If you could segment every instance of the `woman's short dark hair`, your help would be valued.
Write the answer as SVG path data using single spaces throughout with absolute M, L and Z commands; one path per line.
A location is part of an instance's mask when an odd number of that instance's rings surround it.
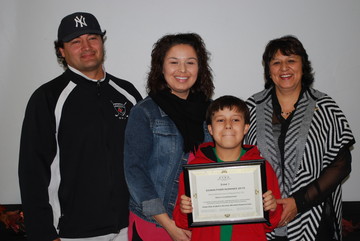
M 67 69 L 68 66 L 66 61 L 64 57 L 62 55 L 60 51 L 60 48 L 64 48 L 64 43 L 65 42 L 56 40 L 55 42 L 54 40 L 54 46 L 57 59 L 57 61 L 60 65 L 61 66 L 65 69 Z M 103 45 L 106 40 L 106 35 L 105 37 L 106 32 L 105 30 L 104 35 L 100 35 L 102 39 L 103 43 Z M 104 50 L 104 55 L 105 53 L 105 48 Z
M 194 33 L 180 33 L 178 34 L 174 34 L 166 35 L 161 38 L 154 44 L 153 49 L 151 55 L 151 66 L 150 71 L 148 74 L 147 84 L 146 88 L 148 93 L 151 92 L 155 93 L 165 89 L 169 89 L 163 74 L 163 65 L 166 53 L 170 50 L 169 49 L 176 45 L 182 44 L 189 45 L 193 47 L 197 55 L 199 68 L 198 73 L 197 79 L 194 85 L 192 86 L 191 91 L 195 92 L 196 91 L 203 92 L 209 100 L 213 94 L 214 90 L 212 71 L 209 65 L 209 61 L 210 53 L 206 49 L 205 44 L 203 40 L 198 34 Z
M 278 50 L 284 55 L 288 56 L 292 54 L 301 56 L 302 62 L 302 68 L 303 74 L 301 83 L 303 87 L 310 87 L 314 80 L 314 75 L 312 71 L 312 67 L 305 49 L 302 44 L 295 36 L 288 35 L 280 38 L 271 40 L 267 45 L 264 52 L 263 57 L 263 62 L 265 82 L 265 88 L 267 89 L 273 86 L 275 84 L 271 78 L 270 73 L 270 62 L 276 54 Z
M 217 112 L 226 108 L 230 109 L 230 110 L 234 109 L 238 112 L 243 114 L 243 119 L 244 117 L 245 124 L 250 124 L 250 115 L 249 110 L 245 102 L 241 99 L 234 96 L 229 95 L 225 95 L 220 97 L 213 101 L 212 101 L 207 110 L 206 115 L 206 124 L 209 125 L 211 124 L 212 118 L 215 114 Z

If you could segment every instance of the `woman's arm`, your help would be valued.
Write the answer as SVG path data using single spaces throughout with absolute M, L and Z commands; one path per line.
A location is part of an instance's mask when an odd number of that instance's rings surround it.
M 141 106 L 136 106 L 131 110 L 125 133 L 124 158 L 125 175 L 130 194 L 134 200 L 142 210 L 143 214 L 150 217 L 157 214 L 166 213 L 166 211 L 157 193 L 153 182 L 150 176 L 151 163 L 149 163 L 153 150 L 153 135 L 151 127 L 151 113 L 147 112 L 146 107 L 139 105 Z
M 187 241 L 191 240 L 191 231 L 183 229 L 180 228 L 176 226 L 175 221 L 171 219 L 170 218 L 166 213 L 162 213 L 164 214 L 155 215 L 154 218 L 168 233 L 174 241 Z
M 308 210 L 312 207 L 319 204 L 325 200 L 335 189 L 349 174 L 351 171 L 351 162 L 352 160 L 350 151 L 348 146 L 344 146 L 339 152 L 337 156 L 331 164 L 323 170 L 319 178 L 315 180 L 309 184 L 305 187 L 296 192 L 292 196 L 296 202 L 297 212 L 304 212 Z
M 297 213 L 301 213 L 307 211 L 312 207 L 317 205 L 324 201 L 335 189 L 344 179 L 347 175 L 348 176 L 351 170 L 351 155 L 349 147 L 343 147 L 340 151 L 332 164 L 331 164 L 322 171 L 320 177 L 298 191 L 294 193 L 291 197 L 277 200 L 277 203 L 283 205 L 283 211 L 279 225 L 280 226 L 285 226 L 289 222 L 294 219 Z

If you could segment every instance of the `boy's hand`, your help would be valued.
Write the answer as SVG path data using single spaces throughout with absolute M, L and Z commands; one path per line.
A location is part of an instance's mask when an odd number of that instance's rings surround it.
M 269 190 L 263 194 L 263 202 L 264 210 L 267 211 L 275 211 L 277 206 L 276 200 L 271 190 Z
M 187 195 L 182 195 L 180 198 L 180 211 L 183 213 L 187 214 L 192 212 L 192 209 L 191 198 L 186 196 Z

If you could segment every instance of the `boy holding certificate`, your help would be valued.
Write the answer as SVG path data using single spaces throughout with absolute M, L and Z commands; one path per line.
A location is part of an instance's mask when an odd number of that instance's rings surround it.
M 209 107 L 206 116 L 206 120 L 209 132 L 214 139 L 214 143 L 203 143 L 195 154 L 195 158 L 188 163 L 191 164 L 199 164 L 234 161 L 245 161 L 262 159 L 259 151 L 256 146 L 242 144 L 244 136 L 247 132 L 249 128 L 249 111 L 244 101 L 238 98 L 231 96 L 223 96 L 212 102 Z M 177 226 L 186 229 L 192 230 L 191 240 L 224 241 L 244 240 L 257 241 L 266 241 L 266 232 L 270 232 L 278 225 L 281 215 L 282 207 L 276 203 L 276 199 L 280 199 L 280 192 L 276 175 L 269 163 L 265 161 L 267 190 L 263 195 L 263 205 L 264 211 L 269 211 L 269 220 L 271 225 L 264 223 L 241 224 L 216 226 L 196 227 L 189 228 L 187 214 L 192 213 L 192 208 L 191 199 L 185 195 L 184 174 L 180 175 L 178 198 L 173 215 Z

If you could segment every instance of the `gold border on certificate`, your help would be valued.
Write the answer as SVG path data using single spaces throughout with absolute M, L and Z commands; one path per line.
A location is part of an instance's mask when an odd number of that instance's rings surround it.
M 268 222 L 268 212 L 263 211 L 263 203 L 262 195 L 266 190 L 265 160 L 261 159 L 260 160 L 242 161 L 216 163 L 202 164 L 184 165 L 185 191 L 187 196 L 191 197 L 193 212 L 187 216 L 191 227 L 230 224 L 253 223 Z

